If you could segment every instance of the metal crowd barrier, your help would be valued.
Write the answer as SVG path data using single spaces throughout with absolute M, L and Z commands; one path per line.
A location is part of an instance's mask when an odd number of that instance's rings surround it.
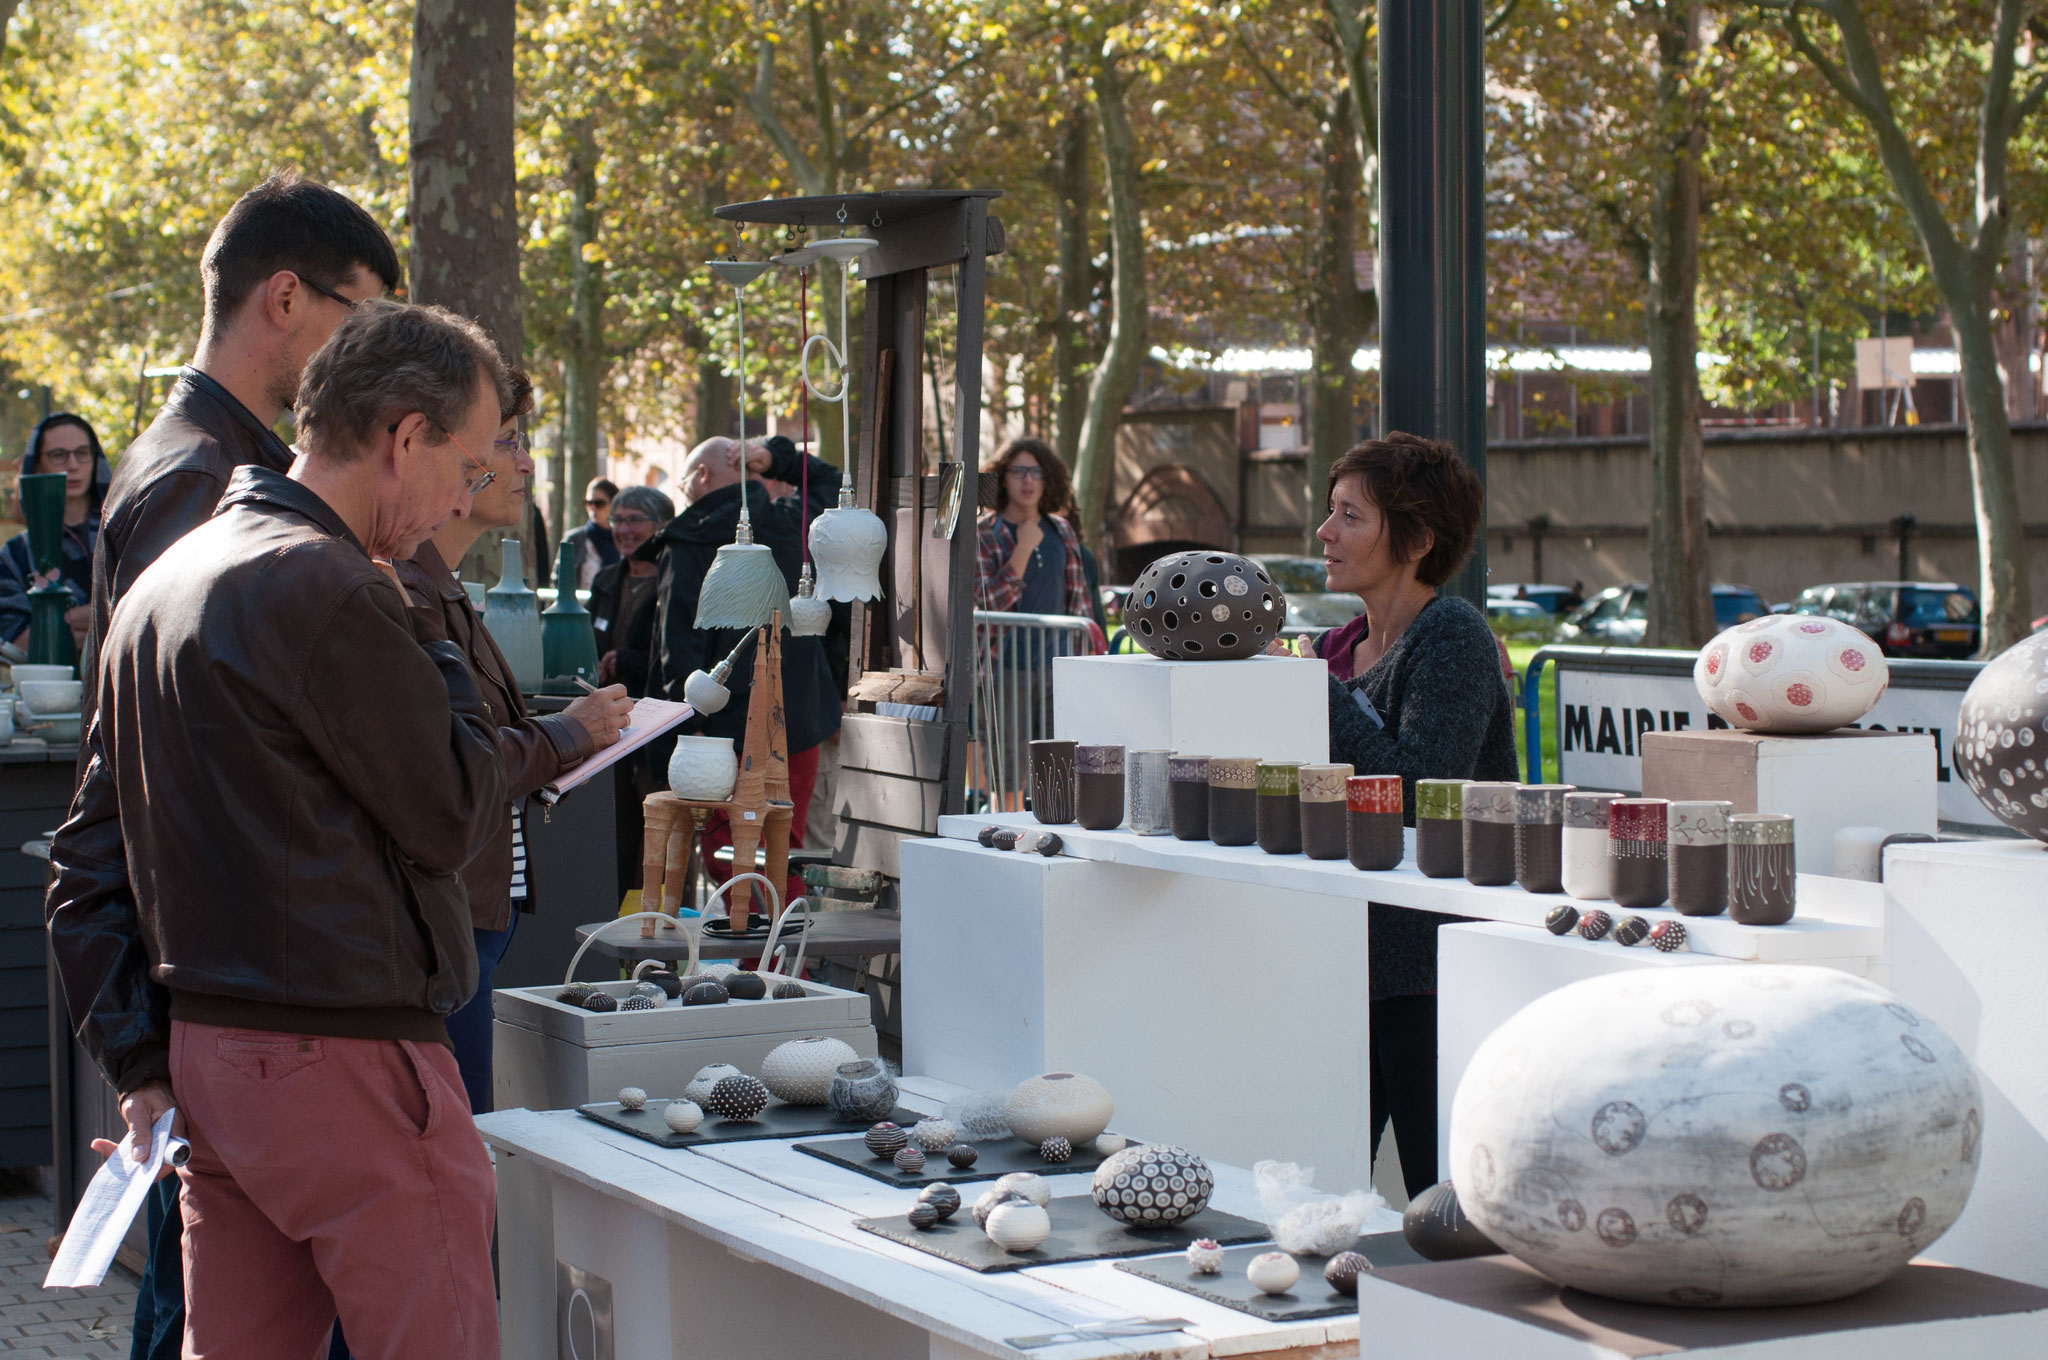
M 1105 643 L 1093 620 L 1063 615 L 1043 615 L 975 610 L 974 617 L 976 669 L 971 721 L 968 808 L 976 811 L 1021 809 L 1028 782 L 1028 742 L 1053 736 L 1052 662 L 1059 656 L 1103 654 Z

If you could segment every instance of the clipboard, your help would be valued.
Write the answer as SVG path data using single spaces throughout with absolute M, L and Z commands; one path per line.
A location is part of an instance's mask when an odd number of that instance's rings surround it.
M 552 781 L 542 786 L 534 795 L 545 805 L 552 806 L 566 794 L 693 716 L 695 711 L 688 703 L 643 697 L 634 703 L 627 726 L 616 743 L 561 773 Z

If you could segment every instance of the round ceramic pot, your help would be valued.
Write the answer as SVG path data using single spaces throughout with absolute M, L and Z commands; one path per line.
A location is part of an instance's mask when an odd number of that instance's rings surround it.
M 1208 761 L 1209 783 L 1208 829 L 1210 839 L 1218 846 L 1249 846 L 1256 840 L 1259 762 L 1255 758 L 1213 757 Z
M 1209 758 L 1204 755 L 1173 755 L 1168 762 L 1168 796 L 1170 828 L 1176 839 L 1187 841 L 1207 840 L 1209 836 L 1208 816 L 1209 798 Z
M 699 801 L 721 801 L 731 796 L 736 782 L 737 760 L 732 738 L 709 736 L 680 736 L 677 740 L 669 765 L 668 774 L 671 791 L 681 798 Z
M 851 1122 L 871 1122 L 887 1119 L 893 1113 L 898 1095 L 897 1085 L 884 1064 L 871 1058 L 845 1062 L 836 1068 L 827 1086 L 826 1103 L 836 1117 Z
M 759 1078 L 773 1096 L 789 1104 L 812 1106 L 826 1104 L 829 1088 L 837 1069 L 844 1065 L 858 1061 L 859 1055 L 848 1043 L 833 1037 L 807 1036 L 780 1044 L 768 1053 L 761 1063 Z
M 1562 784 L 1533 784 L 1520 786 L 1516 794 L 1515 879 L 1526 891 L 1552 893 L 1562 891 L 1564 805 L 1566 796 L 1574 790 L 1574 786 Z
M 1126 777 L 1129 801 L 1129 829 L 1137 835 L 1166 835 L 1171 829 L 1169 788 L 1169 762 L 1173 752 L 1165 749 L 1130 750 L 1126 760 Z
M 1470 781 L 1450 779 L 1417 779 L 1416 784 L 1416 860 L 1418 869 L 1426 876 L 1434 878 L 1460 877 L 1463 873 L 1463 789 Z
M 2042 760 L 2048 749 L 2048 633 L 2023 640 L 1984 665 L 1963 696 L 1958 718 L 1958 732 L 1952 749 L 1954 767 L 1976 797 L 2002 822 L 2026 836 L 2048 843 L 2048 765 Z
M 1035 1076 L 1018 1085 L 1008 1097 L 1005 1112 L 1012 1134 L 1035 1148 L 1054 1137 L 1065 1138 L 1073 1147 L 1086 1144 L 1105 1130 L 1114 1114 L 1114 1101 L 1105 1086 L 1089 1076 L 1067 1072 L 1054 1072 Z
M 1125 748 L 1120 745 L 1078 745 L 1075 752 L 1075 819 L 1085 830 L 1113 830 L 1123 823 L 1125 810 Z
M 1612 898 L 1620 907 L 1635 910 L 1660 906 L 1668 895 L 1668 857 L 1667 800 L 1650 798 L 1618 798 L 1609 805 L 1609 845 Z
M 1463 791 L 1462 863 L 1465 879 L 1477 886 L 1501 886 L 1515 881 L 1516 802 L 1517 785 L 1505 782 L 1476 781 L 1466 784 Z
M 1347 830 L 1347 856 L 1354 869 L 1380 871 L 1397 868 L 1403 857 L 1403 789 L 1398 775 L 1356 775 L 1346 780 Z
M 1268 854 L 1296 854 L 1302 851 L 1299 777 L 1301 765 L 1295 762 L 1261 762 L 1258 767 L 1255 827 L 1258 844 Z
M 1312 859 L 1332 860 L 1345 858 L 1347 833 L 1346 782 L 1353 770 L 1349 764 L 1305 764 L 1299 768 L 1300 838 L 1303 853 Z
M 1742 925 L 1779 925 L 1792 920 L 1796 905 L 1794 818 L 1776 813 L 1739 813 L 1728 816 L 1729 850 L 1728 908 L 1731 919 Z
M 1076 741 L 1046 739 L 1029 742 L 1030 792 L 1033 815 L 1043 824 L 1068 824 L 1075 820 Z
M 1686 916 L 1714 916 L 1726 911 L 1729 861 L 1728 815 L 1733 812 L 1733 803 L 1716 800 L 1673 801 L 1668 810 L 1669 900 L 1673 909 Z
M 1286 616 L 1286 599 L 1259 563 L 1235 554 L 1200 550 L 1170 554 L 1154 561 L 1139 573 L 1126 597 L 1121 620 L 1131 639 L 1153 656 L 1176 661 L 1232 660 L 1255 656 L 1278 635 Z
M 1566 795 L 1564 821 L 1561 839 L 1562 855 L 1561 884 L 1565 893 L 1582 900 L 1608 900 L 1611 896 L 1611 874 L 1609 841 L 1609 806 L 1621 796 L 1612 793 L 1574 792 Z

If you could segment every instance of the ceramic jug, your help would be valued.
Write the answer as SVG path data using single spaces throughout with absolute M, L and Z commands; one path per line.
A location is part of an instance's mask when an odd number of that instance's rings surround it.
M 539 694 L 543 678 L 542 627 L 536 593 L 526 585 L 520 540 L 508 538 L 503 542 L 503 568 L 499 582 L 487 592 L 483 621 L 511 668 L 516 682 L 523 694 Z

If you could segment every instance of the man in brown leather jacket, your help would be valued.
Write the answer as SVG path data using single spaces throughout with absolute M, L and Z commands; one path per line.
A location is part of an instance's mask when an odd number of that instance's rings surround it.
M 188 1353 L 228 1359 L 313 1354 L 341 1311 L 354 1349 L 366 1356 L 486 1357 L 498 1354 L 490 1249 L 494 1190 L 488 1158 L 470 1119 L 442 1019 L 471 995 L 477 972 L 460 872 L 492 832 L 506 797 L 495 722 L 459 652 L 446 642 L 419 642 L 390 566 L 466 505 L 508 394 L 506 367 L 480 329 L 441 310 L 374 301 L 357 309 L 308 364 L 299 394 L 301 452 L 288 475 L 255 465 L 237 471 L 218 514 L 172 546 L 129 587 L 105 637 L 85 781 L 52 847 L 51 938 L 78 1034 L 119 1091 L 131 1133 L 176 1103 L 193 1151 L 182 1178 Z

